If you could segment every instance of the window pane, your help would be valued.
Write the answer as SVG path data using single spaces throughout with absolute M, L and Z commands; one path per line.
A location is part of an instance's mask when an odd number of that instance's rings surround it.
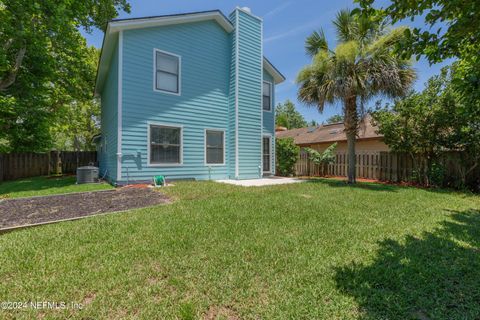
M 268 155 L 264 155 L 263 158 L 263 171 L 268 172 L 270 171 L 270 156 Z
M 167 127 L 155 126 L 151 126 L 151 142 L 156 144 L 169 145 L 179 145 L 180 143 L 180 128 Z
M 157 71 L 156 88 L 160 90 L 164 90 L 166 91 L 178 93 L 178 76 L 167 73 L 161 71 Z
M 206 135 L 206 160 L 207 164 L 222 164 L 224 161 L 223 156 L 224 150 L 223 140 L 224 131 L 215 131 L 207 130 Z
M 266 110 L 270 110 L 270 97 L 263 96 L 263 109 Z
M 223 145 L 223 132 L 219 131 L 207 131 L 207 145 L 210 146 L 222 147 Z
M 178 57 L 159 52 L 157 52 L 157 70 L 172 73 L 178 75 L 178 64 L 179 62 Z
M 161 145 L 151 145 L 151 163 L 169 164 L 173 164 L 180 163 L 180 146 L 169 146 L 165 147 Z
M 269 96 L 271 95 L 270 92 L 271 87 L 269 83 L 265 82 L 263 84 L 263 95 L 265 96 Z
M 223 149 L 221 148 L 207 148 L 207 163 L 210 164 L 222 164 L 223 162 Z
M 269 155 L 270 153 L 270 139 L 265 137 L 263 139 L 263 152 L 264 156 L 265 154 Z
M 177 128 L 157 126 L 151 126 L 150 129 L 151 134 L 150 141 L 151 139 L 150 152 L 150 163 L 171 164 L 180 163 L 181 133 L 181 129 Z

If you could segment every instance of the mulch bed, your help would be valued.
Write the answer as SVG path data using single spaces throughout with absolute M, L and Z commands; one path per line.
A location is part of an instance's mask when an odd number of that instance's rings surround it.
M 76 218 L 110 212 L 121 211 L 137 208 L 141 208 L 170 202 L 169 198 L 161 193 L 148 188 L 123 188 L 114 190 L 89 192 L 28 198 L 10 199 L 0 201 L 0 229 L 18 226 L 50 222 L 58 220 Z

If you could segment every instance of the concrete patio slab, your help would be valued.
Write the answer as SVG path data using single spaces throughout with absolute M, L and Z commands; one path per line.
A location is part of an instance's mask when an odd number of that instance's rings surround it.
M 254 179 L 240 180 L 217 180 L 217 182 L 230 184 L 235 185 L 248 187 L 255 186 L 264 186 L 277 185 L 297 183 L 303 182 L 306 180 L 296 179 L 298 178 L 275 177 L 271 177 L 269 178 Z

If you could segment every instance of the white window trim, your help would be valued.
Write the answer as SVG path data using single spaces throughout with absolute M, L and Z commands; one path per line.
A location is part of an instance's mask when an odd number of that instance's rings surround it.
M 147 167 L 176 167 L 183 166 L 183 125 L 166 123 L 151 122 L 147 122 Z M 150 156 L 151 150 L 150 152 L 151 142 L 151 126 L 158 126 L 174 128 L 179 128 L 180 130 L 180 162 L 178 163 L 171 164 L 151 163 Z
M 226 139 L 226 131 L 225 129 L 213 128 L 205 128 L 204 131 L 204 166 L 210 167 L 211 166 L 225 166 L 226 156 L 226 143 L 225 145 Z M 207 163 L 207 131 L 214 131 L 223 132 L 223 163 L 215 163 L 211 164 Z
M 156 48 L 154 48 L 153 51 L 153 91 L 156 92 L 173 95 L 177 96 L 181 96 L 181 87 L 182 61 L 182 57 L 179 55 Z M 158 52 L 176 57 L 179 59 L 178 74 L 178 93 L 173 92 L 159 89 L 157 89 L 156 84 L 156 76 L 157 72 L 156 63 L 156 53 Z
M 262 157 L 262 173 L 265 174 L 271 174 L 272 172 L 272 155 L 273 151 L 272 144 L 272 134 L 263 134 L 262 137 L 262 153 L 261 151 Z M 263 154 L 264 156 L 263 149 L 263 138 L 268 138 L 269 140 L 270 161 L 270 167 L 269 165 L 270 170 L 268 171 L 264 171 L 263 168 Z
M 262 108 L 263 112 L 269 112 L 271 113 L 273 109 L 273 86 L 272 82 L 264 80 L 263 79 L 262 86 Z M 270 108 L 269 110 L 265 110 L 263 107 L 263 83 L 268 83 L 270 87 Z

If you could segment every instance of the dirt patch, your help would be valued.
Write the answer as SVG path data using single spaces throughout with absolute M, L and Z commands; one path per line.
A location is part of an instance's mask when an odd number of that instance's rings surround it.
M 87 305 L 91 304 L 96 297 L 96 294 L 92 292 L 93 293 L 88 293 L 84 298 L 83 302 L 82 303 L 83 306 L 87 306 Z
M 232 320 L 236 320 L 240 319 L 239 317 L 234 310 L 228 307 L 222 306 L 210 306 L 210 307 L 206 313 L 204 314 L 203 319 L 208 320 L 223 319 Z
M 170 199 L 161 193 L 148 188 L 121 188 L 121 189 L 70 194 L 16 199 L 0 200 L 0 229 L 17 226 L 49 222 L 64 219 L 69 219 L 82 217 L 109 212 L 122 211 L 137 208 L 141 208 L 170 202 Z

